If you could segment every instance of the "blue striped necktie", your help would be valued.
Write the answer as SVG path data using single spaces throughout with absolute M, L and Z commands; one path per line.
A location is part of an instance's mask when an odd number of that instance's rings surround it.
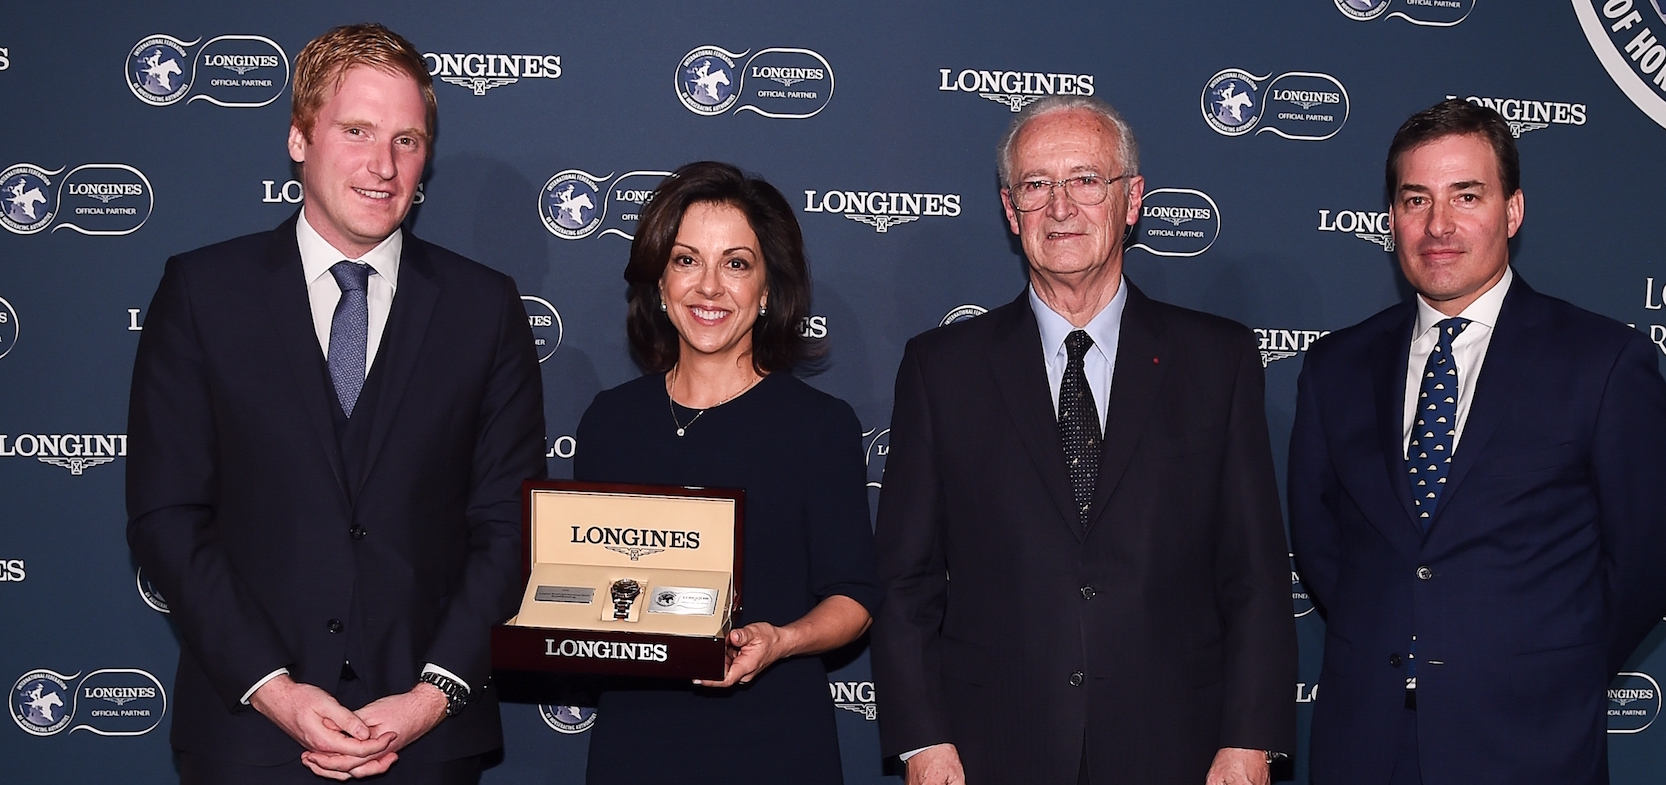
M 373 270 L 368 264 L 342 260 L 329 269 L 341 290 L 341 295 L 335 308 L 331 324 L 328 357 L 328 367 L 342 410 L 350 419 L 366 376 L 368 324 L 367 281 Z

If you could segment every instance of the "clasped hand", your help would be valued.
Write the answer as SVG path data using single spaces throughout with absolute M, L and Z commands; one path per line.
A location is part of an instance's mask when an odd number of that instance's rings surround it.
M 398 760 L 398 751 L 428 732 L 445 717 L 446 696 L 436 688 L 423 682 L 409 692 L 383 697 L 354 712 L 343 707 L 330 694 L 312 685 L 294 682 L 288 675 L 281 675 L 266 683 L 251 696 L 250 705 L 277 725 L 305 748 L 300 759 L 314 774 L 338 781 L 382 774 Z

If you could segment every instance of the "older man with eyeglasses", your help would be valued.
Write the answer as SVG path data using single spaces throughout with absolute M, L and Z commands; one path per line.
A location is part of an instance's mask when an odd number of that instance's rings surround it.
M 1001 195 L 1010 229 L 1020 237 L 1028 265 L 1028 288 L 1015 301 L 978 318 L 930 331 L 909 341 L 899 370 L 876 537 L 886 599 L 875 621 L 873 651 L 883 752 L 905 759 L 909 783 L 1125 783 L 1191 785 L 1268 783 L 1270 761 L 1293 750 L 1296 647 L 1287 580 L 1288 559 L 1263 407 L 1263 374 L 1251 331 L 1229 320 L 1153 301 L 1127 281 L 1122 270 L 1124 233 L 1139 219 L 1144 188 L 1133 134 L 1116 110 L 1092 97 L 1048 97 L 1018 115 L 999 147 Z

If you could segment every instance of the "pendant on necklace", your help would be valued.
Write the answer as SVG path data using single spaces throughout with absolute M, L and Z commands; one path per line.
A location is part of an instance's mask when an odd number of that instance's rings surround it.
M 685 428 L 679 427 L 676 432 L 677 437 L 683 437 L 685 434 Z

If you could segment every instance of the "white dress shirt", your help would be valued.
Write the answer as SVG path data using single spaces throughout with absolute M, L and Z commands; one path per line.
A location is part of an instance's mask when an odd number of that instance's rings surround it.
M 1083 327 L 1094 342 L 1084 356 L 1084 373 L 1093 398 L 1102 428 L 1107 420 L 1108 401 L 1115 368 L 1115 361 L 1120 335 L 1120 322 L 1127 299 L 1126 280 L 1119 278 L 1117 293 L 1110 302 Z M 1031 286 L 1028 298 L 1038 323 L 1045 366 L 1056 418 L 1062 381 L 1068 362 L 1068 352 L 1065 341 L 1069 334 L 1078 328 L 1045 304 Z
M 332 246 L 309 224 L 304 206 L 297 224 L 296 232 L 314 325 L 318 340 L 327 360 L 329 353 L 329 339 L 334 312 L 342 291 L 328 270 L 335 264 L 344 260 L 367 263 L 375 271 L 369 278 L 366 291 L 368 311 L 367 358 L 364 366 L 367 376 L 376 356 L 396 290 L 402 249 L 402 231 L 397 230 L 361 258 L 350 258 Z
M 396 290 L 403 243 L 401 230 L 397 230 L 360 259 L 351 259 L 328 243 L 309 223 L 303 206 L 296 228 L 297 239 L 316 337 L 327 361 L 329 354 L 329 339 L 335 308 L 343 292 L 328 270 L 336 263 L 346 260 L 367 263 L 374 271 L 367 281 L 368 330 L 365 367 L 367 377 L 376 356 Z M 288 668 L 280 668 L 268 674 L 249 688 L 239 700 L 246 706 L 258 689 L 276 677 L 289 673 Z M 441 667 L 428 662 L 422 673 L 437 673 L 471 689 L 465 681 Z
M 1457 365 L 1459 392 L 1452 449 L 1455 454 L 1466 424 L 1475 389 L 1505 296 L 1514 278 L 1513 269 L 1507 268 L 1504 277 L 1458 315 L 1472 322 L 1452 342 L 1452 359 Z M 1407 364 L 1403 414 L 1403 457 L 1409 448 L 1423 373 L 1428 359 L 1438 343 L 1437 323 L 1449 317 L 1430 306 L 1420 295 L 1416 298 L 1417 315 Z

